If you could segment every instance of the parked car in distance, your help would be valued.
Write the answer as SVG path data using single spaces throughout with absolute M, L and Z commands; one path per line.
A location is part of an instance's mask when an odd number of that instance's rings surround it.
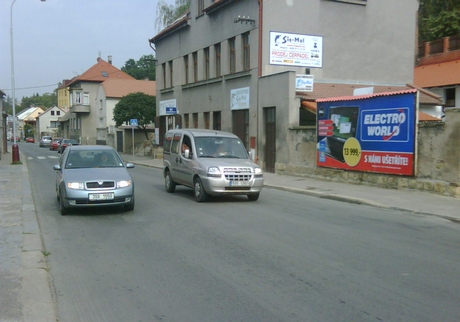
M 27 137 L 25 141 L 28 143 L 35 143 L 35 139 L 32 137 Z
M 50 144 L 49 149 L 52 150 L 58 150 L 58 148 L 62 139 L 63 138 L 54 138 Z
M 62 139 L 57 150 L 58 153 L 63 153 L 67 146 L 74 145 L 79 145 L 79 144 L 78 140 L 72 139 Z
M 176 185 L 183 185 L 193 189 L 195 200 L 199 202 L 205 201 L 209 195 L 246 195 L 250 201 L 258 200 L 264 181 L 263 173 L 261 169 L 250 157 L 242 141 L 234 134 L 221 131 L 201 129 L 175 129 L 168 131 L 165 135 L 163 158 L 165 185 L 166 191 L 171 193 L 175 191 Z
M 20 138 L 18 135 L 16 138 L 16 142 L 20 142 Z M 14 137 L 11 137 L 10 140 L 12 142 L 14 142 Z
M 134 183 L 128 169 L 134 167 L 133 163 L 125 163 L 115 149 L 109 146 L 99 145 L 73 145 L 67 147 L 61 157 L 58 164 L 54 165 L 53 168 L 56 172 L 56 194 L 61 215 L 66 215 L 73 209 L 84 207 L 96 207 L 122 205 L 126 211 L 130 211 L 134 209 L 135 202 L 134 197 Z
M 51 144 L 52 138 L 51 136 L 42 136 L 39 142 L 39 146 L 42 147 L 49 146 L 50 142 Z

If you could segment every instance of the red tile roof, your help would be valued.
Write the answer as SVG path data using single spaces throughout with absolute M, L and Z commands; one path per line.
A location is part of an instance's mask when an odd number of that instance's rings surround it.
M 300 100 L 315 101 L 318 99 L 348 96 L 353 96 L 354 89 L 360 88 L 373 87 L 373 92 L 376 94 L 381 93 L 402 91 L 415 89 L 420 91 L 420 103 L 426 105 L 442 105 L 441 97 L 429 91 L 407 83 L 406 86 L 386 86 L 378 85 L 356 84 L 328 83 L 314 83 L 314 92 L 297 92 L 296 95 L 302 99 Z
M 128 94 L 137 92 L 141 92 L 149 95 L 156 96 L 156 81 L 139 80 L 123 79 L 115 79 L 108 79 L 101 84 L 103 87 L 105 92 L 105 96 L 111 98 L 120 98 Z
M 308 92 L 308 95 L 304 92 L 298 92 L 297 94 L 301 99 L 301 106 L 312 113 L 316 113 L 317 106 L 317 102 L 328 102 L 342 100 L 354 100 L 380 96 L 387 96 L 408 93 L 414 93 L 420 90 L 420 102 L 427 105 L 441 105 L 440 97 L 426 90 L 417 88 L 412 85 L 407 85 L 407 87 L 397 86 L 368 86 L 344 84 L 323 84 L 319 83 L 314 85 L 315 92 Z M 374 94 L 355 96 L 352 95 L 354 88 L 374 87 Z M 423 112 L 419 111 L 418 116 L 420 122 L 442 122 L 442 120 Z M 319 96 L 321 95 L 327 95 L 321 98 L 312 99 L 312 97 Z M 343 95 L 337 95 L 341 93 Z M 391 89 L 394 91 L 389 91 Z
M 417 86 L 426 88 L 443 86 L 456 85 L 460 84 L 460 60 L 454 60 L 445 62 L 427 65 L 418 66 L 414 68 L 414 84 Z
M 87 70 L 82 74 L 74 78 L 67 86 L 76 83 L 83 81 L 88 82 L 103 82 L 109 78 L 124 79 L 129 79 L 134 80 L 135 78 L 122 71 L 111 64 L 107 62 L 100 58 L 98 58 L 97 63 Z

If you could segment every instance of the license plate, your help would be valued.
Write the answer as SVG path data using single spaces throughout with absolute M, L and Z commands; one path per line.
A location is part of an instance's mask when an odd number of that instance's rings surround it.
M 230 181 L 229 185 L 232 186 L 248 186 L 250 185 L 249 181 Z
M 89 194 L 89 200 L 93 201 L 100 200 L 113 200 L 114 198 L 114 194 L 112 193 L 101 193 L 99 194 Z

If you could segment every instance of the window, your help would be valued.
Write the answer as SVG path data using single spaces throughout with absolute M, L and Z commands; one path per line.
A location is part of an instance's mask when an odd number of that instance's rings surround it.
M 51 111 L 51 116 L 54 116 L 55 115 L 55 111 Z
M 204 119 L 205 125 L 205 129 L 209 129 L 210 127 L 210 112 L 204 112 Z
M 56 115 L 59 116 L 60 115 L 60 111 L 56 111 Z
M 445 91 L 445 106 L 448 107 L 455 107 L 455 103 L 456 97 L 455 92 L 455 88 L 446 88 Z
M 193 113 L 193 122 L 194 128 L 198 128 L 198 113 Z
M 162 64 L 163 80 L 163 88 L 167 88 L 166 81 L 166 64 L 164 63 Z
M 210 78 L 209 61 L 209 46 L 208 48 L 204 48 L 204 75 L 205 79 L 209 79 Z
M 213 112 L 213 130 L 221 130 L 221 112 L 219 111 L 217 112 Z
M 194 82 L 198 81 L 198 63 L 197 52 L 195 52 L 192 54 L 193 62 L 193 78 Z
M 173 87 L 173 61 L 169 61 L 169 82 L 170 86 L 168 87 Z
M 80 92 L 76 92 L 75 95 L 75 103 L 77 104 L 81 104 L 82 102 L 82 93 Z
M 189 66 L 188 55 L 187 55 L 185 56 L 184 57 L 184 70 L 185 80 L 185 84 L 188 84 L 189 78 Z
M 89 105 L 89 93 L 87 92 L 86 91 L 83 95 L 83 104 L 85 105 Z
M 197 10 L 197 15 L 199 16 L 203 14 L 204 6 L 204 0 L 198 0 L 197 3 L 198 1 Z
M 185 128 L 189 128 L 189 114 L 184 114 L 184 118 Z
M 250 68 L 250 51 L 249 32 L 242 35 L 243 55 L 243 69 L 245 70 L 249 70 Z
M 220 43 L 214 45 L 215 57 L 215 65 L 216 77 L 220 77 L 221 75 L 221 47 Z
M 316 126 L 316 114 L 313 113 L 309 111 L 302 107 L 300 107 L 299 110 L 299 126 Z
M 59 124 L 59 122 L 57 121 L 50 121 L 50 127 L 53 128 L 58 128 Z
M 236 62 L 235 43 L 235 38 L 231 38 L 228 40 L 229 50 L 229 69 L 230 73 L 235 73 L 236 69 Z

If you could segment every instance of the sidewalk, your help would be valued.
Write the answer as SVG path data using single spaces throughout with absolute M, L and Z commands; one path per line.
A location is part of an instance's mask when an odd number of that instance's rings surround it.
M 417 214 L 437 216 L 443 218 L 456 222 L 460 222 L 460 199 L 428 193 L 416 190 L 403 190 L 389 189 L 372 186 L 325 181 L 304 177 L 281 175 L 270 173 L 264 173 L 265 188 L 273 188 L 323 198 L 390 209 L 401 210 Z M 154 159 L 150 156 L 140 156 L 136 155 L 122 154 L 123 159 L 128 162 L 151 167 L 162 168 L 163 164 L 162 159 Z
M 47 322 L 56 321 L 55 308 L 49 281 L 48 266 L 43 251 L 42 239 L 34 205 L 27 166 L 21 154 L 20 159 L 23 165 L 11 165 L 12 153 L 3 153 L 0 162 L 0 234 L 1 238 L 0 249 L 0 321 Z

